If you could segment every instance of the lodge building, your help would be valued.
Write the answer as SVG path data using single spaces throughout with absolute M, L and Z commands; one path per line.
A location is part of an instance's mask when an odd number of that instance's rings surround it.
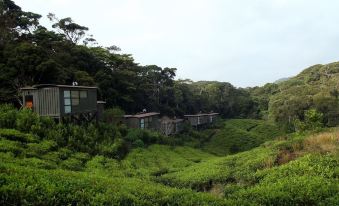
M 212 113 L 200 113 L 192 115 L 184 115 L 185 119 L 189 122 L 192 127 L 198 128 L 205 125 L 212 124 L 215 122 L 219 114 L 220 113 L 216 113 L 210 112 Z
M 150 112 L 148 113 L 145 112 L 143 113 L 132 115 L 124 115 L 124 119 L 127 126 L 131 128 L 147 129 L 156 130 L 158 127 L 158 122 L 160 113 L 152 112 Z
M 31 109 L 35 112 L 41 116 L 46 116 L 54 118 L 60 121 L 68 117 L 76 120 L 83 121 L 91 121 L 100 118 L 100 114 L 102 114 L 103 106 L 106 103 L 102 101 L 97 101 L 97 87 L 79 86 L 62 85 L 50 84 L 42 84 L 28 87 L 21 88 L 23 99 L 23 106 Z
M 21 88 L 23 99 L 23 106 L 32 110 L 41 116 L 47 116 L 56 119 L 60 122 L 69 121 L 81 123 L 82 122 L 89 122 L 95 120 L 97 121 L 102 119 L 105 101 L 97 101 L 97 87 L 64 85 L 48 84 L 41 84 L 28 87 Z M 189 123 L 192 127 L 197 128 L 214 123 L 219 115 L 218 113 L 201 113 L 190 115 L 184 115 L 184 119 L 164 117 L 160 118 L 160 113 L 154 112 L 144 112 L 133 115 L 124 115 L 122 122 L 131 128 L 148 129 L 157 131 L 165 135 L 171 135 L 176 134 L 182 131 L 185 122 Z

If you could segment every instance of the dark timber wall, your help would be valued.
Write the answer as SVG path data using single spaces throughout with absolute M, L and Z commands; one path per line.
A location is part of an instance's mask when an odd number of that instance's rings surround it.
M 37 85 L 35 86 L 22 88 L 23 102 L 24 106 L 29 106 L 33 111 L 37 113 L 41 116 L 49 116 L 55 118 L 61 118 L 65 116 L 68 116 L 84 114 L 91 114 L 91 116 L 95 116 L 98 110 L 97 105 L 97 88 L 95 87 L 74 86 L 64 85 Z
M 23 99 L 25 103 L 26 101 L 26 97 L 30 95 L 34 96 L 33 97 L 33 110 L 37 113 L 42 116 L 49 116 L 56 117 L 60 116 L 60 107 L 59 88 L 55 87 L 51 87 L 53 88 L 45 88 L 28 90 L 24 90 L 23 93 Z

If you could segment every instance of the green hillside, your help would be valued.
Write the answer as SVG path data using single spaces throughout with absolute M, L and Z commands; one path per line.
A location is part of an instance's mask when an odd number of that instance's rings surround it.
M 263 121 L 249 120 L 228 120 L 210 140 L 209 145 L 225 134 L 225 140 L 234 138 L 239 139 L 238 147 L 244 150 L 254 147 L 257 143 L 262 145 L 247 151 L 231 155 L 219 157 L 203 151 L 186 146 L 174 146 L 167 145 L 165 140 L 162 145 L 152 144 L 145 146 L 133 147 L 121 160 L 111 153 L 82 149 L 82 143 L 77 141 L 77 148 L 72 144 L 65 145 L 61 144 L 51 136 L 39 136 L 35 125 L 25 132 L 23 119 L 26 110 L 18 112 L 13 128 L 0 129 L 0 205 L 30 205 L 34 204 L 61 205 L 75 204 L 86 205 L 251 205 L 335 205 L 339 202 L 338 174 L 338 158 L 339 130 L 332 129 L 322 133 L 303 135 L 299 134 L 283 135 L 275 126 Z M 254 138 L 246 147 L 241 147 L 247 138 Z M 273 133 L 281 137 L 261 144 L 261 142 L 273 138 Z M 11 123 L 0 118 L 0 122 L 3 126 Z M 124 138 L 127 144 L 130 137 L 128 133 Z M 36 124 L 44 127 L 38 118 Z M 218 146 L 227 148 L 227 144 Z
M 322 65 L 315 65 L 306 69 L 296 76 L 278 84 L 274 88 L 270 90 L 271 93 L 268 97 L 269 100 L 268 107 L 269 118 L 280 124 L 290 127 L 295 119 L 304 119 L 304 111 L 313 108 L 324 114 L 323 123 L 328 126 L 336 126 L 339 122 L 339 66 L 339 62 Z M 267 87 L 272 87 L 272 85 L 267 85 Z
M 271 140 L 282 135 L 283 133 L 278 127 L 271 123 L 262 120 L 244 119 L 234 119 L 225 121 L 224 125 L 216 133 L 203 147 L 205 150 L 217 155 L 223 155 L 235 153 L 248 150 L 258 146 L 266 141 Z
M 333 205 L 337 204 L 339 199 L 338 176 L 339 161 L 338 157 L 339 135 L 338 130 L 315 135 L 303 136 L 293 135 L 284 140 L 270 141 L 255 149 L 237 154 L 224 157 L 219 157 L 197 164 L 184 168 L 180 171 L 163 175 L 159 180 L 164 184 L 182 188 L 191 188 L 198 191 L 208 191 L 215 195 L 238 201 L 238 205 L 254 204 L 275 205 Z

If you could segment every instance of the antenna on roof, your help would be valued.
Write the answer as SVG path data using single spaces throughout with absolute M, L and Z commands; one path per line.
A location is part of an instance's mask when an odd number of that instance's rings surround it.
M 72 86 L 78 86 L 78 84 L 75 80 L 73 83 L 72 81 Z
M 144 113 L 148 112 L 147 111 L 145 108 L 141 111 Z

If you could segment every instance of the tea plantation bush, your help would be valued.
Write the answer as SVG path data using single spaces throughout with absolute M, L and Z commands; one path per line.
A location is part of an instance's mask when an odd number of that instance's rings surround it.
M 203 146 L 205 150 L 209 152 L 217 155 L 221 155 L 232 154 L 239 152 L 246 151 L 258 146 L 266 141 L 271 140 L 280 136 L 284 134 L 277 126 L 271 123 L 266 122 L 262 120 L 240 119 L 233 119 L 225 122 L 223 127 L 205 144 Z
M 0 205 L 7 205 L 339 205 L 338 173 L 338 164 L 339 130 L 334 129 L 318 134 L 297 133 L 285 136 L 273 141 L 274 137 L 282 134 L 275 126 L 262 121 L 252 120 L 228 120 L 223 129 L 213 128 L 202 131 L 189 130 L 185 133 L 174 137 L 165 137 L 157 133 L 145 130 L 131 130 L 125 127 L 106 124 L 66 125 L 56 124 L 48 118 L 35 117 L 31 111 L 16 111 L 11 106 L 5 105 L 0 108 L 6 116 L 10 112 L 19 117 L 14 120 L 5 121 L 0 119 Z M 196 148 L 216 144 L 216 154 L 226 154 L 230 152 L 230 145 L 235 144 L 242 150 L 257 147 L 246 151 L 231 155 L 219 157 L 206 152 L 211 148 L 206 147 L 204 151 Z M 213 138 L 229 140 L 235 139 L 240 141 L 217 145 L 218 140 Z M 27 122 L 31 114 L 35 119 L 30 126 Z

